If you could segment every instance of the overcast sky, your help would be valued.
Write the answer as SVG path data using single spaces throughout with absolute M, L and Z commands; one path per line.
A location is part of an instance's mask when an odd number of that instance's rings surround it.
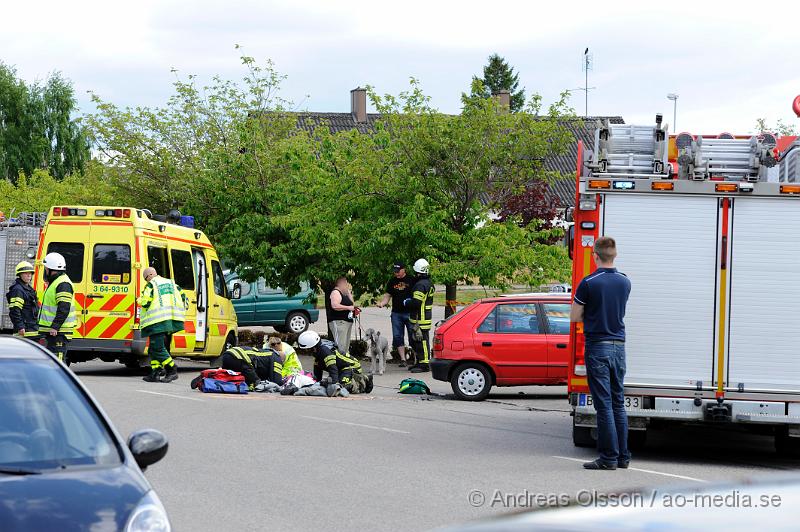
M 281 94 L 305 111 L 349 112 L 349 90 L 370 83 L 381 93 L 396 93 L 407 88 L 409 76 L 416 77 L 441 112 L 458 112 L 461 92 L 468 90 L 472 74 L 480 74 L 489 54 L 499 53 L 515 68 L 528 95 L 536 91 L 551 103 L 560 91 L 585 86 L 581 64 L 585 47 L 593 54 L 594 68 L 589 74 L 589 115 L 621 115 L 627 123 L 650 123 L 659 111 L 671 125 L 674 105 L 665 96 L 677 92 L 677 129 L 698 133 L 751 133 L 758 117 L 800 125 L 790 108 L 793 98 L 800 93 L 800 8 L 797 0 L 765 2 L 674 1 L 670 2 L 622 1 L 516 2 L 336 0 L 142 0 L 123 2 L 111 0 L 4 2 L 0 35 L 0 60 L 17 68 L 18 75 L 29 81 L 46 78 L 55 69 L 73 81 L 82 111 L 92 111 L 87 90 L 121 106 L 161 106 L 172 92 L 173 69 L 205 79 L 215 74 L 238 80 L 243 74 L 235 44 L 259 60 L 272 59 L 280 72 L 288 76 Z M 578 114 L 584 114 L 584 94 L 577 91 L 570 102 Z

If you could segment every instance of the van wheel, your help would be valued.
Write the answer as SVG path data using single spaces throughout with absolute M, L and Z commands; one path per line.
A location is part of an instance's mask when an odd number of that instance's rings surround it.
M 134 356 L 124 358 L 123 364 L 124 362 L 125 367 L 129 369 L 136 370 L 140 369 L 143 367 L 139 358 Z
M 573 415 L 573 425 L 572 430 L 573 444 L 577 447 L 592 448 L 596 447 L 596 439 L 592 432 L 594 429 L 591 427 L 584 427 L 576 425 L 575 417 Z
M 487 397 L 493 384 L 492 380 L 492 376 L 488 369 L 483 365 L 478 363 L 468 362 L 457 366 L 453 372 L 450 380 L 452 389 L 457 398 L 461 400 L 472 401 L 482 401 Z
M 306 331 L 309 326 L 309 319 L 304 313 L 295 311 L 289 314 L 286 319 L 286 328 L 289 333 L 299 334 Z

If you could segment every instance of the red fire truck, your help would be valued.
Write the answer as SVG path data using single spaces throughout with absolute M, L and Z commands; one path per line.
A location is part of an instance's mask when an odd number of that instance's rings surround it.
M 643 446 L 648 428 L 674 422 L 729 424 L 774 433 L 778 451 L 800 451 L 800 284 L 797 280 L 800 255 L 800 142 L 796 137 L 758 136 L 669 134 L 659 115 L 652 126 L 598 124 L 593 148 L 579 145 L 576 202 L 571 247 L 574 287 L 596 268 L 590 252 L 596 238 L 605 235 L 615 237 L 620 252 L 615 265 L 631 279 L 632 289 L 625 318 L 627 367 L 624 401 L 629 414 L 631 446 Z M 576 446 L 595 446 L 596 419 L 587 383 L 581 323 L 572 325 L 568 392 L 573 412 L 573 440 Z

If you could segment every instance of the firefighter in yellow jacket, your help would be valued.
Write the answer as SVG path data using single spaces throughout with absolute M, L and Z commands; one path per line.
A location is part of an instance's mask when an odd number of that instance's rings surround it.
M 149 374 L 142 379 L 148 382 L 171 382 L 178 378 L 177 369 L 169 351 L 171 335 L 184 329 L 184 325 L 186 306 L 186 300 L 179 287 L 171 280 L 158 276 L 156 270 L 152 267 L 146 267 L 143 272 L 143 277 L 147 284 L 137 302 L 142 308 L 142 314 L 140 323 L 142 328 L 141 336 L 150 338 L 148 350 L 151 370 Z
M 67 349 L 68 343 L 71 339 L 77 323 L 77 315 L 74 300 L 74 289 L 71 281 L 66 272 L 66 261 L 60 253 L 50 253 L 45 256 L 43 263 L 45 270 L 44 280 L 48 283 L 44 293 L 38 321 L 38 325 L 40 336 L 45 338 L 47 348 L 66 364 L 68 364 Z
M 30 262 L 22 261 L 16 265 L 16 280 L 10 287 L 6 295 L 9 316 L 12 323 L 14 334 L 30 338 L 38 337 L 38 317 L 39 309 L 36 291 L 31 287 L 31 280 L 34 273 L 34 267 Z

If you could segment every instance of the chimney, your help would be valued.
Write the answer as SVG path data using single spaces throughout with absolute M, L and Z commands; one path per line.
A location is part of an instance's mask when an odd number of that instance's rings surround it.
M 511 95 L 509 91 L 504 89 L 498 91 L 493 93 L 492 96 L 497 100 L 500 105 L 501 109 L 508 113 L 510 106 L 510 101 Z
M 351 90 L 351 113 L 356 123 L 367 123 L 366 93 L 366 89 L 358 87 L 358 88 Z

